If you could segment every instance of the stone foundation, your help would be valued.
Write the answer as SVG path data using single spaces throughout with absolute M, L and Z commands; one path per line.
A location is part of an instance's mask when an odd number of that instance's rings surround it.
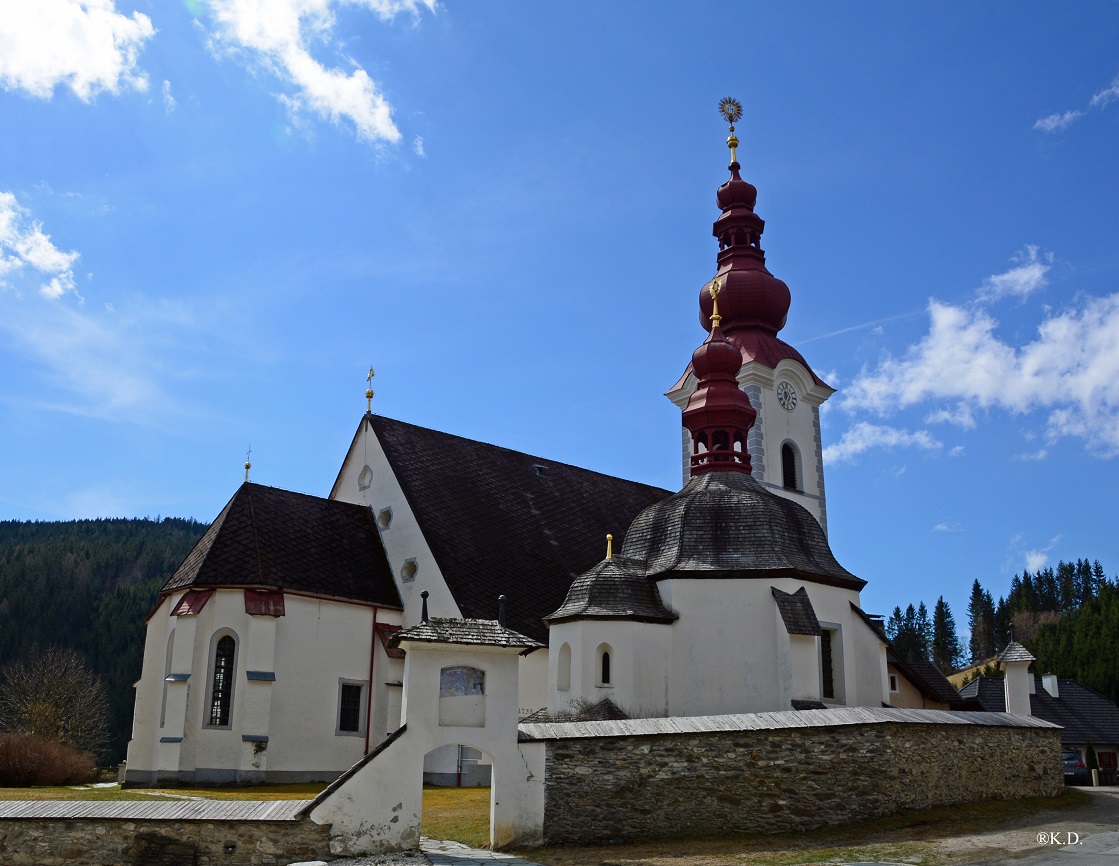
M 1058 727 L 1017 726 L 1010 716 L 1005 726 L 990 723 L 994 714 L 937 714 L 942 717 L 986 716 L 985 723 L 890 723 L 823 725 L 725 731 L 588 737 L 538 736 L 546 743 L 546 786 L 543 834 L 545 844 L 637 839 L 659 836 L 776 832 L 852 823 L 905 811 L 980 800 L 1056 795 L 1064 788 Z
M 0 862 L 5 866 L 210 866 L 284 866 L 293 862 L 331 858 L 329 846 L 330 828 L 306 820 L 297 822 L 145 820 L 132 821 L 83 819 L 68 820 L 18 819 L 0 821 Z

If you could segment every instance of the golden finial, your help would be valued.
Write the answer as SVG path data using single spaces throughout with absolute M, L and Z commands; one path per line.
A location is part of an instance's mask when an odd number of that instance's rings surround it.
M 739 142 L 735 134 L 734 124 L 742 117 L 742 105 L 738 100 L 732 97 L 726 97 L 719 101 L 719 109 L 724 119 L 728 122 L 730 134 L 726 142 L 731 151 L 731 163 L 737 162 L 736 151 Z
M 607 548 L 606 559 L 612 559 L 613 556 L 612 551 L 612 543 L 613 537 L 611 533 L 606 535 L 607 544 Z
M 717 277 L 711 281 L 708 287 L 708 291 L 712 299 L 713 304 L 712 308 L 711 323 L 713 328 L 719 327 L 721 322 L 721 317 L 719 313 L 717 304 L 718 296 L 722 289 L 722 286 Z
M 250 457 L 251 455 L 251 445 L 247 451 L 246 456 L 246 460 L 244 465 L 245 473 L 244 481 L 247 483 L 249 480 L 249 471 L 251 467 Z
M 367 413 L 371 413 L 371 402 L 374 396 L 374 392 L 371 387 L 372 380 L 375 374 L 371 364 L 366 378 L 368 383 L 365 395 L 367 402 Z

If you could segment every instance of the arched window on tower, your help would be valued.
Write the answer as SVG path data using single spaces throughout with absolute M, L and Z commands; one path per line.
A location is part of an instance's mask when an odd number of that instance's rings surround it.
M 609 644 L 600 644 L 596 652 L 598 664 L 598 680 L 596 684 L 601 687 L 608 687 L 613 685 L 612 678 L 612 649 Z
M 783 484 L 784 489 L 795 490 L 802 490 L 797 454 L 794 447 L 791 443 L 787 442 L 782 445 L 781 452 Z

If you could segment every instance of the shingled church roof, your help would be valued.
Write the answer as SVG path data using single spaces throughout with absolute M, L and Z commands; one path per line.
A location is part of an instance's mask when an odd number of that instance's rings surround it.
M 861 591 L 866 583 L 839 565 L 818 522 L 801 505 L 767 490 L 750 474 L 716 471 L 692 477 L 683 490 L 645 509 L 628 528 L 622 550 L 624 559 L 644 563 L 647 575 L 656 580 L 674 577 L 701 578 L 759 578 L 792 577 Z
M 243 484 L 160 590 L 163 594 L 190 587 L 267 587 L 395 607 L 402 606 L 373 516 L 368 508 L 247 482 Z
M 367 413 L 362 422 L 373 429 L 464 618 L 491 618 L 498 595 L 508 595 L 506 622 L 511 629 L 544 642 L 548 633 L 541 618 L 561 607 L 571 583 L 599 559 L 605 533 L 622 531 L 643 508 L 670 495 L 669 491 Z

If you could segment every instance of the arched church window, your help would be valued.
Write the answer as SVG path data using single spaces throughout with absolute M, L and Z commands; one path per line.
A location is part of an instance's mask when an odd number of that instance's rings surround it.
M 571 682 L 571 648 L 569 644 L 564 642 L 559 650 L 557 670 L 557 690 L 562 691 L 566 691 L 570 690 Z
M 175 630 L 171 629 L 168 637 L 165 655 L 165 663 L 163 687 L 161 704 L 160 727 L 163 728 L 166 723 L 166 712 L 168 692 L 168 683 L 172 670 Z
M 597 686 L 612 686 L 612 648 L 607 644 L 601 644 L 598 648 L 597 652 L 598 662 L 597 669 L 598 679 Z
M 227 633 L 217 639 L 212 652 L 212 672 L 210 693 L 208 702 L 207 727 L 226 727 L 230 726 L 236 654 L 236 639 Z
M 783 482 L 783 488 L 791 490 L 802 490 L 799 478 L 797 454 L 794 447 L 791 443 L 787 442 L 782 445 L 781 451 Z

